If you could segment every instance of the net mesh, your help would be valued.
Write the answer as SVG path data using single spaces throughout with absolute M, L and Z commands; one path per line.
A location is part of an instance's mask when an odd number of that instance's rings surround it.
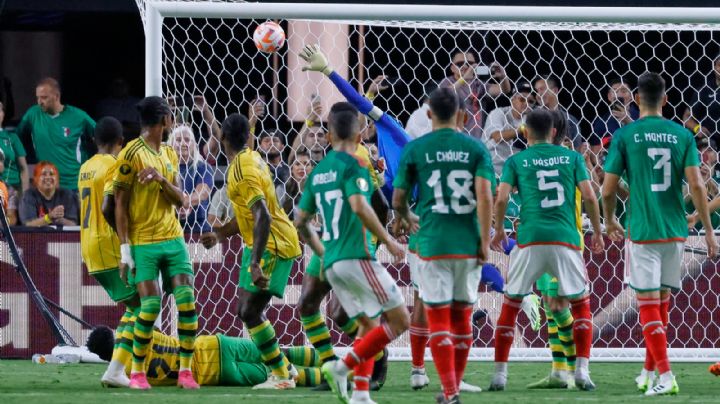
M 696 95 L 713 73 L 713 63 L 720 50 L 720 40 L 715 25 L 466 22 L 370 21 L 279 21 L 288 35 L 289 44 L 273 55 L 258 53 L 252 41 L 253 29 L 265 20 L 164 17 L 162 28 L 162 94 L 177 101 L 179 119 L 193 129 L 202 155 L 212 173 L 212 195 L 222 188 L 227 161 L 222 152 L 203 151 L 213 134 L 215 124 L 234 111 L 246 114 L 258 99 L 264 116 L 259 118 L 256 133 L 277 133 L 288 177 L 277 180 L 277 192 L 291 213 L 298 200 L 297 186 L 307 176 L 305 167 L 290 162 L 299 146 L 315 151 L 326 144 L 321 137 L 303 135 L 308 106 L 319 93 L 324 112 L 340 97 L 319 73 L 300 73 L 293 46 L 318 42 L 328 55 L 340 54 L 347 68 L 345 76 L 359 90 L 365 93 L 374 77 L 385 74 L 393 85 L 379 93 L 373 103 L 405 123 L 422 104 L 427 83 L 439 83 L 450 75 L 454 52 L 470 49 L 479 65 L 499 65 L 512 85 L 539 77 L 556 76 L 558 104 L 576 119 L 579 136 L 576 146 L 584 153 L 597 191 L 602 183 L 603 138 L 611 134 L 599 122 L 637 118 L 630 98 L 615 112 L 611 109 L 622 89 L 609 87 L 612 79 L 622 78 L 631 90 L 637 77 L 646 71 L 660 71 L 667 80 L 669 101 L 663 115 L 682 123 L 688 118 L 687 109 L 713 136 L 717 123 L 708 115 L 700 116 Z M 643 344 L 632 290 L 624 283 L 624 251 L 622 245 L 611 243 L 603 255 L 585 253 L 596 329 L 594 347 L 609 348 L 610 356 L 619 360 Z M 712 308 L 717 306 L 720 281 L 714 264 L 704 261 L 702 237 L 690 237 L 684 258 L 682 290 L 674 295 L 667 338 L 676 355 L 685 355 L 697 348 L 712 348 L 720 335 L 720 314 Z M 197 241 L 198 230 L 186 223 L 186 230 L 191 233 L 189 246 L 195 265 L 201 332 L 240 335 L 244 332 L 234 310 L 242 241 L 237 237 L 207 252 Z M 295 307 L 308 254 L 295 265 L 284 299 L 274 299 L 267 313 L 283 345 L 306 343 Z M 481 287 L 474 330 L 476 348 L 492 348 L 493 325 L 501 306 L 502 296 Z M 488 141 L 482 130 L 492 109 L 512 107 L 511 93 L 503 94 L 502 85 L 486 85 L 486 94 L 466 100 L 477 106 L 475 124 L 469 131 Z M 718 194 L 715 150 L 711 139 L 702 141 L 704 177 L 713 196 Z M 524 317 L 520 316 L 517 348 L 545 348 L 547 331 L 533 332 Z M 413 301 L 407 265 L 390 265 L 385 249 L 380 247 L 379 258 L 397 280 L 409 304 Z M 493 253 L 492 259 L 506 275 L 508 257 Z M 409 335 L 404 335 L 392 345 L 397 348 L 409 348 Z M 174 330 L 173 311 L 168 305 L 165 328 Z M 348 344 L 334 327 L 334 340 L 341 346 Z M 529 358 L 537 351 L 514 350 Z M 538 103 L 553 103 L 537 92 Z M 137 0 L 143 19 L 145 1 Z M 474 350 L 477 358 L 488 350 Z M 211 115 L 201 113 L 205 103 Z M 203 96 L 199 106 L 192 97 Z

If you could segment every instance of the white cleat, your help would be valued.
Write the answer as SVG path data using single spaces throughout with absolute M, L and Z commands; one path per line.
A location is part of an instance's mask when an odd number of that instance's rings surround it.
M 112 388 L 117 387 L 129 387 L 130 381 L 127 375 L 123 372 L 111 372 L 108 370 L 106 370 L 101 379 L 101 385 L 104 387 L 108 387 Z
M 253 390 L 259 390 L 263 389 L 270 390 L 282 390 L 293 389 L 296 387 L 294 379 L 289 379 L 281 378 L 275 375 L 271 374 L 266 381 L 260 384 L 253 386 Z
M 459 385 L 459 389 L 461 392 L 474 393 L 478 393 L 482 392 L 482 388 L 478 386 L 473 385 L 461 380 Z
M 331 389 L 342 403 L 347 404 L 349 401 L 347 390 L 347 375 L 340 372 L 336 369 L 337 360 L 324 363 L 321 369 L 321 371 Z
M 639 391 L 644 393 L 653 387 L 654 383 L 656 379 L 656 376 L 654 372 L 649 372 L 644 369 L 640 375 L 636 377 L 635 382 L 636 380 L 636 385 Z
M 411 377 L 410 382 L 412 390 L 419 390 L 424 388 L 429 385 L 429 378 L 426 373 L 424 368 L 420 369 L 413 368 L 411 372 Z
M 674 377 L 669 381 L 662 382 L 658 380 L 654 387 L 650 388 L 645 392 L 645 396 L 675 395 L 679 393 L 679 387 Z
M 489 388 L 488 387 L 488 391 L 504 391 L 506 386 L 507 380 L 507 375 L 502 373 L 497 373 L 497 371 L 494 375 Z

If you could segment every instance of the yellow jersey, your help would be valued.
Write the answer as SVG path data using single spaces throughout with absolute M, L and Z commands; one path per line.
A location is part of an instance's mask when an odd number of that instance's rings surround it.
M 140 136 L 127 144 L 119 154 L 114 179 L 114 186 L 126 189 L 130 191 L 129 212 L 129 236 L 131 245 L 140 245 L 156 243 L 181 237 L 183 233 L 175 208 L 162 194 L 162 186 L 155 181 L 141 185 L 137 178 L 137 174 L 145 168 L 152 167 L 156 169 L 158 173 L 173 183 L 179 171 L 178 166 L 178 158 L 172 147 L 162 144 L 158 153 L 148 145 Z
M 78 189 L 81 197 L 80 216 L 81 221 L 80 226 L 81 249 L 82 257 L 90 273 L 118 267 L 120 258 L 119 245 L 119 239 L 105 219 L 102 213 L 102 207 L 105 185 L 113 176 L 116 163 L 116 157 L 110 154 L 97 154 L 83 164 L 80 168 L 78 179 Z
M 379 178 L 378 174 L 373 167 L 370 157 L 370 153 L 367 147 L 362 144 L 358 144 L 355 155 L 364 162 L 370 174 L 374 190 L 378 189 L 383 185 L 384 179 Z
M 249 247 L 253 247 L 253 217 L 251 209 L 252 205 L 259 200 L 264 199 L 272 220 L 266 250 L 277 256 L 286 259 L 291 259 L 301 255 L 301 251 L 297 231 L 278 202 L 271 174 L 267 165 L 258 152 L 246 148 L 237 154 L 228 169 L 227 193 L 233 207 L 240 232 L 245 244 Z

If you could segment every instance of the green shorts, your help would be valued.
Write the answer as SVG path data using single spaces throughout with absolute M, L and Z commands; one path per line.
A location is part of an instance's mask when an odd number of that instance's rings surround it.
M 110 297 L 114 302 L 119 303 L 132 298 L 137 294 L 135 287 L 126 285 L 120 278 L 118 268 L 113 268 L 95 272 L 90 274 L 106 291 Z
M 322 265 L 322 260 L 315 254 L 313 254 L 305 270 L 305 274 L 313 277 L 318 278 L 324 279 L 324 269 Z M 375 255 L 378 246 L 374 243 L 370 243 L 369 247 L 371 255 Z
M 217 337 L 219 342 L 220 352 L 220 372 L 219 385 L 224 386 L 240 386 L 244 387 L 257 385 L 266 381 L 268 376 L 269 370 L 262 362 L 260 351 L 251 340 L 226 336 L 218 333 Z
M 132 285 L 145 281 L 154 281 L 158 279 L 159 275 L 162 275 L 163 288 L 167 292 L 172 292 L 172 284 L 171 279 L 176 276 L 183 274 L 193 276 L 194 274 L 193 269 L 183 237 L 157 243 L 131 246 L 131 251 L 136 267 L 134 276 L 130 275 L 129 283 Z
M 543 296 L 554 297 L 558 297 L 558 279 L 549 274 L 545 272 L 536 283 L 536 286 Z
M 264 275 L 269 278 L 269 285 L 267 291 L 271 294 L 279 298 L 283 298 L 285 288 L 288 282 L 294 259 L 285 259 L 277 256 L 267 251 L 262 255 L 261 265 Z M 239 280 L 239 287 L 252 293 L 256 293 L 260 291 L 253 283 L 250 267 L 252 256 L 252 248 L 246 247 L 243 251 Z

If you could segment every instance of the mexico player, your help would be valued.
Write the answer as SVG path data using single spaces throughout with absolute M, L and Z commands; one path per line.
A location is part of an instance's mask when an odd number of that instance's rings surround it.
M 222 145 L 227 154 L 237 153 L 228 169 L 227 189 L 228 197 L 232 203 L 236 218 L 211 233 L 202 234 L 201 241 L 205 247 L 209 248 L 235 234 L 241 234 L 244 243 L 238 291 L 239 304 L 238 316 L 249 330 L 252 340 L 261 351 L 265 364 L 273 371 L 266 382 L 253 387 L 257 389 L 290 389 L 296 386 L 288 371 L 288 362 L 279 347 L 274 328 L 265 316 L 265 312 L 273 296 L 283 298 L 294 260 L 301 254 L 297 232 L 278 202 L 269 168 L 258 152 L 248 147 L 250 132 L 248 120 L 242 115 L 235 113 L 227 117 L 222 126 Z
M 398 260 L 404 256 L 400 245 L 388 235 L 370 205 L 370 174 L 354 155 L 359 136 L 358 110 L 347 102 L 333 104 L 329 116 L 329 132 L 333 149 L 313 170 L 306 182 L 296 223 L 299 232 L 317 255 L 323 258 L 326 276 L 335 293 L 348 316 L 357 318 L 359 329 L 352 350 L 342 360 L 327 362 L 323 365 L 323 372 L 329 384 L 343 402 L 347 402 L 347 374 L 354 369 L 354 387 L 351 403 L 372 403 L 369 394 L 369 382 L 373 367 L 373 357 L 388 344 L 408 328 L 409 316 L 398 288 L 384 267 L 377 262 L 368 245 L 368 230 L 387 246 L 390 253 Z M 309 226 L 310 221 L 315 213 L 320 213 L 323 220 L 322 242 Z M 383 313 L 387 323 L 380 325 L 377 319 Z
M 159 97 L 147 97 L 137 103 L 142 127 L 140 137 L 128 143 L 119 154 L 114 179 L 115 223 L 120 243 L 120 277 L 130 285 L 135 285 L 140 297 L 140 309 L 134 327 L 133 358 L 133 371 L 130 378 L 129 388 L 146 390 L 151 388 L 146 379 L 144 364 L 154 323 L 159 314 L 161 305 L 161 292 L 157 277 L 163 276 L 163 288 L 174 295 L 178 313 L 178 332 L 180 339 L 180 365 L 177 385 L 182 388 L 195 389 L 200 388 L 193 378 L 192 369 L 193 350 L 197 323 L 193 285 L 193 270 L 183 236 L 182 228 L 176 214 L 176 207 L 182 206 L 183 194 L 178 175 L 178 158 L 172 148 L 161 143 L 167 139 L 172 123 L 172 113 L 166 101 Z
M 588 214 L 593 225 L 592 250 L 597 253 L 603 249 L 604 244 L 601 232 L 598 202 L 592 189 L 582 156 L 578 153 L 550 143 L 553 130 L 553 117 L 548 110 L 532 110 L 525 118 L 529 148 L 510 157 L 505 163 L 495 205 L 495 235 L 492 242 L 493 250 L 502 251 L 502 245 L 506 240 L 503 221 L 511 190 L 516 187 L 522 200 L 517 237 L 518 247 L 511 252 L 505 298 L 495 332 L 495 356 L 496 370 L 490 386 L 491 391 L 504 390 L 507 380 L 507 364 L 522 296 L 532 293 L 532 284 L 545 273 L 549 273 L 558 279 L 558 295 L 571 301 L 571 310 L 574 318 L 573 333 L 577 348 L 577 361 L 575 375 L 576 387 L 585 390 L 593 390 L 595 386 L 589 376 L 589 359 L 592 340 L 592 320 L 586 285 L 586 272 L 581 251 L 582 234 L 578 229 L 576 209 L 575 189 L 579 188 Z
M 118 339 L 108 367 L 101 379 L 102 385 L 116 387 L 127 387 L 130 381 L 125 374 L 123 364 L 132 358 L 132 345 L 119 338 L 127 326 L 132 334 L 133 327 L 128 324 L 140 302 L 135 288 L 124 283 L 119 276 L 120 248 L 118 237 L 103 216 L 102 206 L 105 185 L 112 182 L 117 155 L 122 148 L 123 139 L 121 123 L 114 118 L 105 116 L 96 123 L 94 139 L 99 151 L 79 168 L 78 187 L 81 197 L 80 216 L 82 220 L 80 234 L 82 256 L 89 273 L 106 290 L 113 301 L 124 304 L 126 308 L 117 328 Z
M 668 321 L 670 291 L 681 287 L 681 268 L 685 240 L 688 234 L 683 201 L 683 175 L 687 180 L 692 200 L 706 231 L 705 238 L 709 257 L 714 257 L 718 249 L 708 212 L 706 190 L 700 174 L 698 151 L 692 134 L 680 125 L 662 118 L 662 107 L 666 104 L 665 83 L 661 76 L 655 73 L 645 73 L 639 79 L 636 101 L 640 109 L 640 119 L 615 131 L 605 165 L 605 178 L 603 188 L 603 205 L 608 235 L 615 241 L 623 240 L 625 234 L 615 215 L 617 187 L 621 176 L 627 175 L 630 191 L 628 214 L 628 232 L 626 246 L 626 264 L 629 269 L 629 284 L 637 293 L 640 318 L 648 355 L 643 373 L 647 380 L 645 394 L 649 396 L 679 393 L 679 388 L 671 370 L 667 355 L 667 340 L 664 328 Z M 656 366 L 659 374 L 659 381 L 651 388 L 650 376 Z
M 457 116 L 460 112 L 458 97 L 452 89 L 442 88 L 431 93 L 429 101 L 433 132 L 406 144 L 394 183 L 393 205 L 402 220 L 417 227 L 417 218 L 409 211 L 408 200 L 412 191 L 417 187 L 418 191 L 416 210 L 419 216 L 419 229 L 417 233 L 418 256 L 421 260 L 416 274 L 420 289 L 420 297 L 425 305 L 430 332 L 430 347 L 443 389 L 438 402 L 459 403 L 458 387 L 463 376 L 472 340 L 472 332 L 470 320 L 472 306 L 476 302 L 481 273 L 480 263 L 489 257 L 493 172 L 491 157 L 483 144 L 456 130 Z

